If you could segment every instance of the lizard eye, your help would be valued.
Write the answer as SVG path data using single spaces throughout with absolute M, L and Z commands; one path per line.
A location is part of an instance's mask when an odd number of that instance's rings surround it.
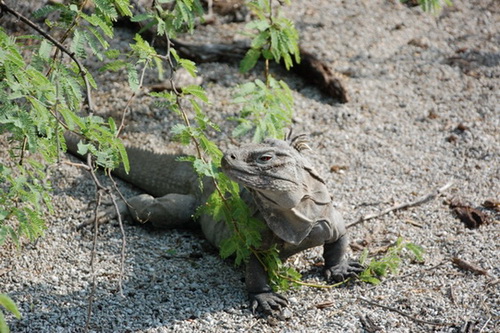
M 259 162 L 266 162 L 272 159 L 272 156 L 268 154 L 266 154 L 259 156 L 258 159 Z

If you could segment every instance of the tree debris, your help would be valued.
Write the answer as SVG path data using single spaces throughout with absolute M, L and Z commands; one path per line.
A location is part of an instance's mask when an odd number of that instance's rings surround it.
M 395 312 L 415 322 L 422 324 L 437 326 L 450 326 L 454 324 L 452 323 L 444 323 L 446 322 L 441 323 L 437 322 L 422 320 L 415 317 L 398 309 L 389 306 L 383 305 L 372 300 L 362 297 L 357 297 L 357 299 L 369 304 L 373 306 L 376 306 L 390 311 Z
M 488 216 L 477 208 L 474 208 L 457 200 L 453 200 L 449 205 L 452 210 L 457 217 L 465 224 L 467 228 L 472 229 L 478 229 L 481 225 L 490 223 L 490 220 Z
M 484 208 L 492 210 L 496 212 L 500 212 L 500 201 L 491 199 L 490 199 L 483 201 L 482 205 Z
M 315 307 L 319 309 L 323 309 L 331 307 L 335 304 L 334 303 L 333 301 L 325 301 L 327 302 L 323 302 L 321 303 L 315 304 Z
M 332 165 L 330 168 L 330 172 L 338 173 L 341 174 L 345 172 L 345 171 L 349 169 L 349 167 L 344 165 Z
M 474 273 L 479 275 L 483 275 L 491 277 L 491 276 L 488 272 L 477 265 L 467 262 L 457 257 L 454 257 L 451 259 L 453 263 L 454 264 L 460 268 Z
M 361 316 L 360 319 L 361 324 L 365 332 L 374 333 L 382 330 L 382 328 L 381 327 L 376 325 L 374 321 L 367 315 L 363 316 Z

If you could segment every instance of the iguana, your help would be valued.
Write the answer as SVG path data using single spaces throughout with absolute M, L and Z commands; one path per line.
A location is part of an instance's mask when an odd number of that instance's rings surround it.
M 254 207 L 255 216 L 264 220 L 267 227 L 262 233 L 262 245 L 264 250 L 276 243 L 282 260 L 308 248 L 322 245 L 324 249 L 324 274 L 328 282 L 339 281 L 363 271 L 359 263 L 344 259 L 347 242 L 346 229 L 341 215 L 333 207 L 332 200 L 323 179 L 303 155 L 303 150 L 308 148 L 303 135 L 286 140 L 268 139 L 258 144 L 244 144 L 225 153 L 221 162 L 222 170 L 228 177 L 246 188 L 248 204 Z M 116 175 L 147 192 L 129 199 L 120 206 L 121 213 L 127 213 L 134 219 L 141 222 L 150 221 L 155 227 L 170 228 L 191 226 L 197 223 L 201 226 L 204 235 L 213 245 L 218 246 L 222 240 L 230 236 L 230 232 L 223 221 L 216 222 L 206 215 L 202 215 L 197 221 L 192 221 L 196 207 L 204 203 L 215 188 L 209 179 L 203 179 L 203 190 L 200 190 L 198 178 L 190 163 L 177 161 L 177 155 L 158 154 L 135 148 L 127 148 L 131 171 L 127 175 L 121 167 L 115 170 Z M 287 298 L 272 291 L 269 285 L 266 270 L 253 254 L 246 265 L 246 287 L 250 298 L 252 311 L 260 307 L 266 313 L 287 306 Z M 77 139 L 73 136 L 67 136 L 68 151 L 77 153 Z M 110 210 L 100 213 L 99 218 L 110 217 Z

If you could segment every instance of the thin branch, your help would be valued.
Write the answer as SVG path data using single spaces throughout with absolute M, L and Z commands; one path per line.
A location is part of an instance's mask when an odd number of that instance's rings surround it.
M 78 9 L 78 14 L 74 16 L 73 20 L 59 41 L 62 45 L 66 40 L 70 35 L 70 33 L 77 24 L 78 24 L 81 17 L 80 14 L 83 10 L 88 0 L 85 0 L 80 3 L 79 11 Z M 59 49 L 56 49 L 56 50 L 53 55 L 53 60 L 55 60 L 58 54 Z M 52 71 L 54 67 L 50 67 L 46 75 L 47 76 L 49 76 Z
M 393 307 L 388 306 L 384 305 L 381 304 L 363 297 L 358 297 L 356 298 L 371 305 L 379 307 L 399 314 L 412 320 L 413 321 L 421 324 L 437 326 L 449 326 L 456 325 L 453 323 L 440 323 L 422 320 L 415 317 L 407 313 Z
M 364 216 L 355 222 L 350 224 L 345 228 L 350 228 L 356 225 L 369 220 L 376 218 L 378 218 L 391 212 L 417 206 L 425 203 L 434 199 L 438 197 L 445 191 L 450 188 L 453 184 L 453 182 L 450 182 L 442 187 L 432 192 L 417 199 L 417 200 L 401 204 L 390 207 L 378 213 L 370 214 Z
M 484 324 L 479 330 L 479 333 L 483 332 L 483 331 L 491 320 L 492 317 L 490 315 Z
M 96 276 L 94 266 L 98 229 L 98 209 L 101 203 L 102 192 L 109 194 L 118 217 L 118 220 L 122 236 L 122 241 L 120 265 L 120 272 L 118 282 L 120 295 L 123 296 L 123 290 L 122 285 L 124 269 L 125 255 L 126 239 L 120 212 L 118 205 L 115 199 L 111 194 L 109 188 L 102 185 L 99 180 L 92 165 L 92 158 L 91 154 L 87 154 L 87 164 L 86 168 L 88 169 L 97 188 L 97 198 L 96 207 L 94 213 L 94 243 L 91 256 L 91 269 L 93 277 L 91 296 L 90 294 L 89 299 L 86 326 L 85 330 L 88 331 L 92 312 L 92 307 L 96 286 Z
M 118 212 L 117 217 L 118 223 L 119 225 L 122 238 L 121 252 L 120 261 L 120 272 L 118 282 L 120 296 L 124 297 L 123 290 L 123 280 L 124 270 L 125 260 L 126 238 L 125 231 L 123 225 L 121 214 L 119 212 L 119 208 L 117 203 L 114 197 L 112 195 L 111 197 L 115 210 Z
M 68 161 L 64 161 L 64 164 L 75 167 L 82 168 L 88 171 L 92 170 L 91 169 L 88 165 L 81 163 L 76 163 Z
M 61 51 L 66 54 L 75 62 L 78 67 L 80 75 L 85 82 L 86 90 L 86 94 L 87 104 L 90 110 L 90 111 L 94 111 L 94 107 L 91 94 L 91 87 L 89 82 L 86 76 L 86 72 L 83 65 L 81 63 L 75 56 L 75 54 L 66 49 L 63 45 L 51 36 L 35 23 L 30 20 L 18 12 L 6 5 L 3 0 L 0 0 L 0 9 L 17 17 L 21 21 L 29 26 L 35 30 L 41 35 L 48 40 Z
M 27 144 L 28 140 L 27 136 L 24 136 L 23 139 L 22 147 L 21 152 L 20 159 L 18 163 L 19 165 L 23 165 L 25 151 L 26 151 Z
M 98 233 L 98 226 L 97 211 L 100 205 L 102 195 L 100 190 L 98 189 L 96 193 L 96 200 L 94 224 L 94 228 L 93 245 L 91 253 L 91 257 L 90 262 L 92 278 L 92 286 L 91 291 L 89 297 L 87 309 L 87 316 L 86 320 L 85 331 L 88 332 L 92 313 L 93 302 L 95 294 L 96 286 L 96 274 L 94 265 L 96 253 Z M 96 182 L 96 188 L 99 183 L 93 172 L 91 157 L 90 153 L 87 157 L 87 166 L 89 170 Z
M 111 195 L 109 187 L 104 187 L 99 181 L 95 173 L 93 168 L 91 168 L 90 172 L 98 191 L 102 191 L 109 195 L 112 201 L 114 207 L 117 214 L 117 217 L 122 235 L 122 241 L 121 256 L 120 265 L 119 286 L 120 295 L 123 295 L 122 284 L 124 268 L 124 261 L 126 241 L 125 234 L 121 217 L 121 214 L 116 200 L 113 195 Z M 88 162 L 90 168 L 91 166 L 91 156 L 92 155 L 88 154 Z M 95 219 L 96 221 L 98 216 L 97 211 L 95 215 Z M 94 223 L 97 229 L 97 222 Z

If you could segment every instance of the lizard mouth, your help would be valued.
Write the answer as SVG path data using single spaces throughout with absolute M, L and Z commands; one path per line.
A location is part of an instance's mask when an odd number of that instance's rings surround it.
M 231 163 L 225 158 L 223 158 L 221 162 L 221 167 L 224 173 L 228 176 L 234 180 L 240 180 L 240 176 L 242 178 L 252 177 L 256 176 L 256 173 L 250 171 L 243 168 L 237 166 Z
M 221 169 L 230 179 L 247 187 L 257 190 L 268 190 L 272 189 L 277 190 L 290 190 L 298 187 L 298 183 L 289 177 L 280 175 L 276 172 L 272 171 L 276 166 L 270 167 L 265 167 L 261 166 L 258 170 L 246 167 L 235 158 L 230 154 L 225 154 L 221 160 Z

